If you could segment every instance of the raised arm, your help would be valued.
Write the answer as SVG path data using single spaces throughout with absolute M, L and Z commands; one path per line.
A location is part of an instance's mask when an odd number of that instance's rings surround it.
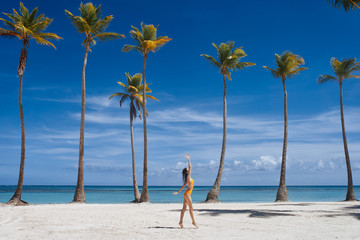
M 190 157 L 188 155 L 184 155 L 188 160 L 188 177 L 190 180 L 191 166 Z

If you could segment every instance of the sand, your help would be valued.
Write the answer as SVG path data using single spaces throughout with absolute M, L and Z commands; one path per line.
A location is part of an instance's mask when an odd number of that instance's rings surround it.
M 153 204 L 149 203 L 137 204 L 51 204 L 16 207 L 4 205 L 0 205 L 0 239 L 17 240 L 30 240 L 85 239 L 178 239 L 265 239 L 326 239 L 360 239 L 360 202 L 327 202 L 323 203 L 233 203 L 208 204 L 202 203 L 194 204 L 194 209 L 195 218 L 200 228 L 196 230 L 191 224 L 191 220 L 188 212 L 185 213 L 184 222 L 184 229 L 180 229 L 178 224 L 181 204 Z

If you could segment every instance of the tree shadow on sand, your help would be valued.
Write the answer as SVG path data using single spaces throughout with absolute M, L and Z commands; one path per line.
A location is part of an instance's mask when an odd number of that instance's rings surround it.
M 334 218 L 342 216 L 342 217 L 346 216 L 344 217 L 348 216 L 353 217 L 358 220 L 360 220 L 360 213 L 343 213 L 341 214 L 331 214 L 321 216 L 323 217 L 327 217 Z
M 282 216 L 296 216 L 296 214 L 293 214 L 291 210 L 281 210 L 283 211 L 277 210 L 252 210 L 250 209 L 238 210 L 218 209 L 198 209 L 193 211 L 201 212 L 200 213 L 200 214 L 205 215 L 217 216 L 225 214 L 248 214 L 248 217 L 255 218 L 266 218 Z
M 355 204 L 357 205 L 348 206 L 341 208 L 342 213 L 337 213 L 333 214 L 323 215 L 323 217 L 330 217 L 332 218 L 340 216 L 349 216 L 353 217 L 358 220 L 360 220 L 360 212 L 355 212 L 353 211 L 360 210 L 360 206 L 359 204 Z
M 174 227 L 160 226 L 156 226 L 154 227 L 148 227 L 148 229 L 182 229 L 179 227 Z

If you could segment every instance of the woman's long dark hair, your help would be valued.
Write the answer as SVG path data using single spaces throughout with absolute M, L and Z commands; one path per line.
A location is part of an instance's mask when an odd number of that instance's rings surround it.
M 183 181 L 185 183 L 187 179 L 188 175 L 187 167 L 186 169 L 185 167 L 182 171 Z

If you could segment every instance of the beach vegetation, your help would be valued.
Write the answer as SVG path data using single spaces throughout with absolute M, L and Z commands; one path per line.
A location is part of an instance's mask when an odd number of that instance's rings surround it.
M 137 51 L 142 54 L 144 59 L 142 73 L 143 81 L 144 81 L 143 85 L 147 87 L 145 73 L 147 58 L 150 51 L 155 52 L 164 45 L 173 39 L 166 36 L 157 37 L 157 30 L 158 26 L 156 27 L 153 25 L 147 25 L 141 22 L 141 31 L 137 28 L 133 26 L 130 32 L 131 38 L 135 41 L 135 45 L 124 45 L 122 51 L 125 52 L 133 51 Z M 148 189 L 147 166 L 147 133 L 146 114 L 143 114 L 144 143 L 144 152 L 143 175 L 143 182 L 142 191 L 140 199 L 140 202 L 148 202 L 150 201 Z M 143 104 L 142 108 L 143 112 L 147 112 L 146 107 L 146 100 L 141 103 Z M 143 99 L 146 99 L 146 91 L 143 91 Z
M 230 41 L 216 45 L 215 43 L 211 44 L 216 48 L 217 52 L 217 59 L 209 55 L 200 54 L 215 67 L 219 69 L 222 76 L 223 83 L 224 87 L 223 98 L 223 132 L 222 145 L 218 173 L 213 186 L 207 195 L 205 202 L 220 202 L 218 200 L 221 182 L 224 165 L 225 157 L 226 142 L 227 130 L 227 103 L 226 99 L 227 91 L 226 78 L 231 81 L 231 71 L 241 70 L 247 67 L 255 65 L 255 63 L 247 62 L 241 62 L 240 60 L 246 56 L 247 56 L 242 47 L 235 48 L 235 42 Z
M 79 155 L 78 172 L 76 190 L 75 190 L 73 202 L 85 202 L 84 179 L 84 145 L 85 111 L 86 88 L 85 81 L 85 73 L 88 55 L 91 47 L 95 45 L 97 40 L 101 41 L 105 41 L 123 38 L 126 36 L 113 32 L 104 32 L 110 23 L 113 19 L 113 16 L 111 15 L 101 18 L 101 5 L 96 6 L 91 3 L 87 3 L 85 4 L 81 3 L 79 8 L 80 12 L 80 16 L 76 16 L 67 10 L 65 10 L 65 13 L 71 21 L 74 26 L 79 33 L 85 33 L 85 38 L 82 44 L 85 48 L 85 52 L 82 69 L 82 86 L 81 109 L 81 118 L 79 151 Z
M 20 2 L 20 8 L 18 13 L 14 8 L 12 13 L 2 13 L 10 19 L 8 20 L 0 18 L 1 22 L 5 25 L 6 28 L 0 28 L 0 36 L 5 37 L 15 37 L 22 41 L 22 49 L 17 71 L 17 75 L 19 78 L 19 109 L 21 128 L 21 155 L 19 175 L 17 186 L 14 194 L 7 204 L 16 205 L 23 205 L 28 203 L 21 199 L 23 183 L 25 163 L 25 129 L 22 98 L 23 82 L 23 73 L 24 75 L 28 54 L 28 50 L 30 43 L 30 39 L 35 39 L 36 43 L 41 45 L 50 46 L 56 49 L 55 45 L 50 40 L 62 39 L 56 33 L 45 32 L 48 26 L 52 23 L 53 19 L 48 18 L 43 14 L 38 15 L 38 7 L 35 7 L 31 12 L 26 8 L 22 2 Z
M 132 76 L 128 73 L 126 73 L 126 77 L 127 83 L 117 82 L 124 90 L 124 92 L 116 92 L 110 96 L 109 100 L 115 97 L 120 97 L 119 103 L 121 107 L 124 102 L 128 99 L 130 100 L 130 131 L 131 141 L 132 163 L 133 182 L 134 192 L 134 198 L 133 202 L 138 203 L 140 202 L 140 194 L 137 182 L 136 173 L 135 156 L 134 139 L 133 126 L 133 122 L 136 118 L 138 113 L 141 120 L 141 113 L 143 98 L 144 85 L 142 85 L 142 74 L 138 73 Z M 146 94 L 146 99 L 159 100 L 154 97 L 148 94 Z M 146 89 L 146 93 L 152 93 L 148 85 L 147 83 Z M 146 112 L 147 117 L 149 112 Z
M 360 76 L 352 74 L 356 71 L 360 71 L 360 62 L 356 62 L 355 58 L 344 59 L 340 61 L 335 58 L 331 58 L 330 63 L 331 67 L 334 72 L 334 76 L 330 75 L 320 75 L 317 81 L 320 84 L 338 82 L 340 89 L 340 110 L 342 133 L 343 141 L 345 157 L 346 162 L 348 183 L 347 186 L 347 192 L 345 201 L 352 201 L 356 200 L 354 191 L 353 187 L 353 183 L 351 166 L 349 152 L 347 142 L 345 127 L 344 113 L 343 108 L 343 93 L 342 84 L 345 79 L 356 78 L 360 78 Z
M 286 79 L 292 78 L 296 75 L 300 74 L 300 72 L 306 70 L 306 67 L 300 67 L 306 63 L 303 58 L 299 55 L 294 54 L 289 51 L 284 51 L 281 55 L 275 54 L 275 63 L 277 68 L 273 69 L 266 66 L 263 67 L 268 70 L 272 73 L 274 78 L 278 78 L 282 80 L 283 89 L 284 93 L 284 136 L 283 141 L 282 160 L 281 165 L 280 180 L 278 189 L 276 197 L 276 201 L 288 201 L 288 194 L 286 184 L 286 167 L 287 149 L 288 127 L 287 101 L 287 93 L 285 83 Z

